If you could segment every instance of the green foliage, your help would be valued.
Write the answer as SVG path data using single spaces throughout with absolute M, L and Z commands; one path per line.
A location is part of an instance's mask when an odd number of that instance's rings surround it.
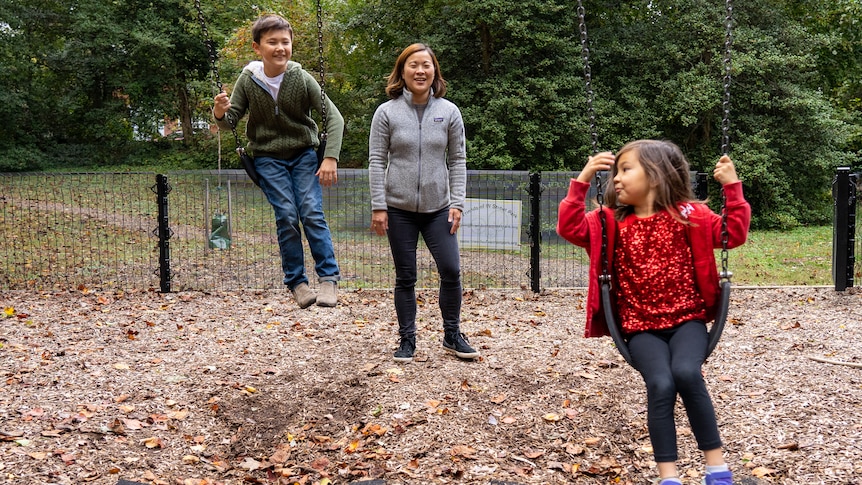
M 216 148 L 208 132 L 195 132 L 194 121 L 209 121 L 215 85 L 193 2 L 170 0 L 8 0 L 0 3 L 0 119 L 0 162 L 9 170 L 49 169 L 66 166 L 133 166 L 152 162 L 187 167 L 214 167 Z M 447 97 L 461 107 L 467 131 L 470 169 L 578 170 L 590 151 L 580 31 L 574 3 L 555 0 L 430 0 L 323 0 L 327 91 L 346 119 L 346 132 L 340 167 L 365 167 L 370 120 L 376 107 L 385 100 L 384 85 L 398 53 L 412 42 L 426 42 L 436 51 L 449 86 Z M 781 0 L 758 0 L 735 5 L 730 136 L 732 152 L 754 208 L 754 227 L 783 228 L 827 222 L 831 216 L 830 180 L 837 165 L 862 169 L 862 5 L 859 0 L 820 0 L 804 3 Z M 720 153 L 725 35 L 724 2 L 708 0 L 639 0 L 632 2 L 585 2 L 599 149 L 612 150 L 635 138 L 669 138 L 682 146 L 696 169 L 709 172 Z M 210 36 L 218 47 L 221 80 L 228 91 L 243 65 L 256 57 L 251 48 L 249 25 L 262 12 L 282 13 L 292 22 L 295 32 L 294 59 L 311 71 L 318 69 L 316 2 L 201 1 Z M 166 119 L 180 119 L 185 128 L 182 141 L 161 141 L 157 128 Z
M 41 168 L 40 161 L 39 152 L 29 147 L 10 147 L 0 151 L 0 173 L 5 172 L 14 172 L 35 171 Z

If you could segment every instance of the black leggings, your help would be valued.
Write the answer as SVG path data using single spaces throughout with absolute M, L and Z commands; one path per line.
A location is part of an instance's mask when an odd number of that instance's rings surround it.
M 404 337 L 414 336 L 416 332 L 416 322 L 417 306 L 415 291 L 417 276 L 417 251 L 418 239 L 421 235 L 436 264 L 440 279 L 439 292 L 439 302 L 444 330 L 450 332 L 459 332 L 462 295 L 459 249 L 457 235 L 451 233 L 452 223 L 448 222 L 449 207 L 433 213 L 418 213 L 392 208 L 388 208 L 388 236 L 396 273 L 396 282 L 394 292 L 395 306 L 399 324 L 399 336 Z
M 671 329 L 637 333 L 630 337 L 628 346 L 636 369 L 641 373 L 647 388 L 648 412 L 648 428 L 656 462 L 674 462 L 678 459 L 674 410 L 677 393 L 681 397 L 694 435 L 700 450 L 711 450 L 721 447 L 714 407 L 704 381 L 701 369 L 705 358 L 708 336 L 704 322 L 697 320 L 691 320 Z

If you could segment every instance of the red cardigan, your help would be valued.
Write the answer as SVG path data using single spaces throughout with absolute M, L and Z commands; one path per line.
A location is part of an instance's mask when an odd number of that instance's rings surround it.
M 557 229 L 557 233 L 565 239 L 588 250 L 590 262 L 590 274 L 586 309 L 587 314 L 585 337 L 599 337 L 609 335 L 600 299 L 601 252 L 602 230 L 599 209 L 585 213 L 585 197 L 590 185 L 572 178 L 567 196 L 560 202 Z M 703 203 L 692 203 L 687 217 L 693 224 L 686 226 L 686 233 L 691 245 L 694 262 L 695 282 L 706 304 L 708 322 L 714 319 L 720 294 L 719 278 L 713 249 L 722 248 L 722 218 Z M 726 197 L 728 249 L 739 246 L 746 241 L 751 217 L 751 209 L 743 194 L 741 181 L 723 186 Z M 617 224 L 611 208 L 603 208 L 607 223 L 609 273 L 613 275 L 613 258 Z

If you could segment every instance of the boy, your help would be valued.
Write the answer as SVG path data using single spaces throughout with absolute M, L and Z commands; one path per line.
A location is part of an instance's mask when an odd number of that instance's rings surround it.
M 223 129 L 234 129 L 241 118 L 248 112 L 247 135 L 249 142 L 248 147 L 260 180 L 260 186 L 274 210 L 285 285 L 290 289 L 299 306 L 304 309 L 315 303 L 320 306 L 332 307 L 337 304 L 337 282 L 340 276 L 329 229 L 323 213 L 321 184 L 327 186 L 337 183 L 337 161 L 342 143 L 343 118 L 333 103 L 326 98 L 326 130 L 328 138 L 323 160 L 318 170 L 316 148 L 319 143 L 317 124 L 311 116 L 311 109 L 322 112 L 321 89 L 316 80 L 297 63 L 292 61 L 293 31 L 288 21 L 279 15 L 263 15 L 252 24 L 253 48 L 262 60 L 249 62 L 235 83 L 231 97 L 222 91 L 214 99 L 213 113 L 218 126 Z M 317 296 L 309 287 L 305 269 L 301 236 L 300 221 L 309 244 L 320 283 L 320 291 Z

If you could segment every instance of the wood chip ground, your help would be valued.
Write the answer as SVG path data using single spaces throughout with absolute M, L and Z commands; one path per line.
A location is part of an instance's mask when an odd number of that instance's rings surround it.
M 374 479 L 387 484 L 648 484 L 655 476 L 646 424 L 645 392 L 639 375 L 621 360 L 609 339 L 583 339 L 584 290 L 549 290 L 539 294 L 516 290 L 465 291 L 462 327 L 483 358 L 467 363 L 445 353 L 435 291 L 420 291 L 418 357 L 409 365 L 392 362 L 398 334 L 390 291 L 344 291 L 337 307 L 298 309 L 287 291 L 197 293 L 119 292 L 115 290 L 81 289 L 73 291 L 9 291 L 0 298 L 0 450 L 0 482 L 11 484 L 116 484 L 124 480 L 156 485 L 259 484 L 341 484 Z M 862 472 L 862 291 L 795 288 L 735 288 L 728 324 L 719 346 L 703 368 L 715 404 L 727 460 L 740 484 L 861 484 Z M 681 470 L 685 484 L 700 484 L 704 467 L 680 403 L 677 410 Z

